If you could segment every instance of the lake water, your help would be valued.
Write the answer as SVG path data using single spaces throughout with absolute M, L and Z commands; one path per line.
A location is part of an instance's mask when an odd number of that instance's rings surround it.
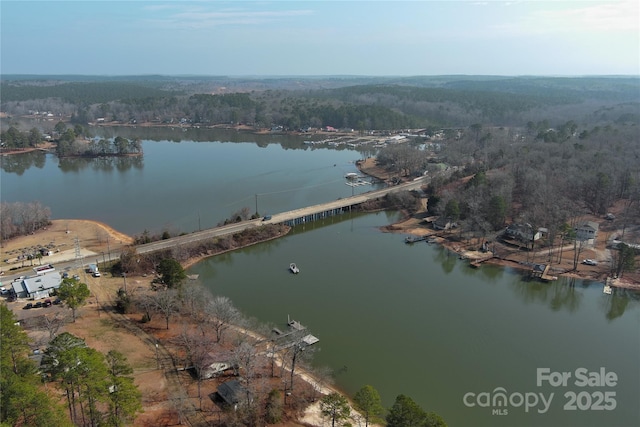
M 266 136 L 265 143 L 194 142 L 144 141 L 144 158 L 76 159 L 59 159 L 51 154 L 35 153 L 0 158 L 2 194 L 2 201 L 38 201 L 52 208 L 52 218 L 87 218 L 102 221 L 127 234 L 140 234 L 146 229 L 155 234 L 166 230 L 174 233 L 195 231 L 214 226 L 244 207 L 263 215 L 276 213 L 324 202 L 370 190 L 371 186 L 352 187 L 345 185 L 344 174 L 357 171 L 355 163 L 362 155 L 356 151 L 345 150 L 313 149 L 299 141 L 283 144 L 268 143 L 274 136 Z
M 314 363 L 333 368 L 338 385 L 351 395 L 367 383 L 378 389 L 388 407 L 399 393 L 409 395 L 425 408 L 440 413 L 451 426 L 638 426 L 640 305 L 638 299 L 625 295 L 605 296 L 600 285 L 581 281 L 545 283 L 523 281 L 520 274 L 511 270 L 484 265 L 477 271 L 444 249 L 424 243 L 405 245 L 400 235 L 380 233 L 379 228 L 393 220 L 393 215 L 381 213 L 348 217 L 299 227 L 285 238 L 203 261 L 190 269 L 213 293 L 229 296 L 242 311 L 283 329 L 288 314 L 305 324 L 320 340 Z M 493 392 L 501 386 L 517 405 L 519 393 L 555 394 L 546 413 L 538 413 L 542 403 L 526 412 L 523 407 L 507 406 L 508 415 L 492 415 L 492 407 L 467 407 L 462 398 L 468 393 Z M 615 410 L 563 410 L 571 396 L 564 393 L 582 393 L 582 408 L 594 392 L 616 392 Z M 598 371 L 602 367 L 617 374 L 619 380 L 614 387 L 582 387 L 575 385 L 577 368 Z M 537 386 L 537 368 L 573 373 L 566 387 Z M 286 270 L 290 262 L 296 262 L 302 272 L 294 276 Z
M 440 413 L 451 426 L 640 426 L 640 303 L 636 294 L 619 292 L 611 296 L 602 295 L 602 284 L 562 280 L 548 284 L 524 281 L 516 271 L 485 265 L 476 270 L 441 248 L 423 243 L 405 246 L 401 235 L 381 233 L 378 228 L 395 220 L 395 213 L 345 215 L 298 227 L 284 238 L 202 261 L 190 269 L 212 293 L 229 296 L 245 314 L 282 328 L 288 314 L 305 324 L 320 340 L 314 363 L 333 368 L 337 385 L 350 394 L 369 383 L 379 390 L 387 407 L 400 393 L 413 397 L 423 408 Z M 257 193 L 260 214 L 274 213 L 351 195 L 352 189 L 344 184 L 344 174 L 355 171 L 354 161 L 363 155 L 349 150 L 310 149 L 298 141 L 269 136 L 259 142 L 210 142 L 172 138 L 144 142 L 144 159 L 120 161 L 87 160 L 59 161 L 52 155 L 36 154 L 1 158 L 2 201 L 39 201 L 52 209 L 54 218 L 85 218 L 99 220 L 130 234 L 168 229 L 191 231 L 212 226 L 244 206 L 254 209 Z M 618 381 L 604 386 L 580 386 L 580 370 L 614 372 Z M 537 368 L 572 374 L 564 386 L 537 385 Z M 494 405 L 490 398 L 501 395 L 501 387 L 508 398 L 506 406 Z M 287 269 L 290 262 L 296 262 L 302 273 L 292 276 Z M 547 400 L 554 394 L 544 414 L 540 395 Z M 526 412 L 519 399 L 529 399 L 531 406 Z M 534 392 L 539 404 L 533 406 Z

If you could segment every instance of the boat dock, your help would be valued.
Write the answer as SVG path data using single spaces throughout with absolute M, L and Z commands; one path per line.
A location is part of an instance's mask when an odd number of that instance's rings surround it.
M 539 279 L 546 282 L 557 280 L 557 276 L 550 275 L 549 272 L 551 266 L 550 264 L 544 265 L 546 264 L 533 264 L 531 272 L 531 276 Z
M 315 344 L 320 340 L 312 334 L 307 334 L 300 338 L 292 340 L 288 339 L 288 337 L 296 332 L 306 330 L 306 327 L 299 322 L 290 318 L 289 314 L 287 317 L 287 323 L 291 332 L 285 333 L 277 328 L 273 328 L 272 331 L 278 336 L 274 339 L 281 343 L 275 347 L 279 350 L 285 349 L 297 345 L 304 344 L 308 346 Z
M 409 244 L 412 243 L 423 241 L 427 240 L 427 236 L 407 236 L 405 239 L 405 243 Z
M 541 276 L 541 280 L 546 281 L 550 281 L 557 280 L 557 276 L 550 275 L 549 272 L 551 265 L 549 264 L 548 266 L 547 264 Z
M 372 185 L 372 183 L 371 182 L 360 179 L 358 179 L 354 181 L 348 181 L 344 183 L 347 185 L 353 187 L 368 185 Z
M 304 326 L 299 322 L 295 320 L 291 319 L 290 318 L 288 314 L 288 318 L 287 323 L 289 327 L 295 330 L 301 331 L 306 329 L 306 327 Z

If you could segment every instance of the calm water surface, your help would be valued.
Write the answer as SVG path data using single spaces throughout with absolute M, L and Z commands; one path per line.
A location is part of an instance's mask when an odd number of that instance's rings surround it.
M 600 284 L 560 281 L 550 284 L 523 281 L 517 272 L 486 265 L 476 271 L 447 251 L 425 243 L 405 245 L 400 235 L 380 233 L 378 227 L 393 221 L 392 215 L 383 213 L 355 216 L 299 228 L 285 238 L 201 262 L 191 269 L 213 293 L 230 296 L 243 312 L 282 328 L 288 314 L 303 323 L 321 340 L 315 363 L 333 368 L 338 385 L 351 394 L 367 383 L 378 389 L 388 407 L 399 393 L 409 395 L 425 408 L 440 413 L 451 426 L 629 426 L 638 425 L 640 303 L 627 295 L 604 296 Z M 508 415 L 492 415 L 492 408 L 466 407 L 462 400 L 466 393 L 492 392 L 502 386 L 509 396 L 514 393 L 554 393 L 548 412 L 542 414 L 519 407 L 506 407 Z M 620 377 L 616 387 L 578 387 L 571 382 L 565 387 L 537 387 L 536 368 L 573 372 L 582 367 L 594 372 L 603 367 Z M 566 392 L 615 391 L 617 407 L 613 411 L 591 410 L 563 410 L 569 401 Z M 288 273 L 289 262 L 296 262 L 302 272 L 296 276 Z
M 144 157 L 119 159 L 59 159 L 52 154 L 36 153 L 14 156 L 0 157 L 2 201 L 37 201 L 51 208 L 53 218 L 88 218 L 105 222 L 119 230 L 132 235 L 141 233 L 146 229 L 157 234 L 165 230 L 175 233 L 195 231 L 214 226 L 244 207 L 262 214 L 281 212 L 349 196 L 370 190 L 371 185 L 353 188 L 345 185 L 344 174 L 357 171 L 354 162 L 362 157 L 359 152 L 347 150 L 312 149 L 299 144 L 301 148 L 293 149 L 274 144 L 260 146 L 255 143 L 248 143 L 143 141 Z
M 334 369 L 337 385 L 351 394 L 365 384 L 376 386 L 388 407 L 400 392 L 409 395 L 425 408 L 440 413 L 451 426 L 640 426 L 640 308 L 636 294 L 603 295 L 601 284 L 559 281 L 551 284 L 524 281 L 512 270 L 484 266 L 476 271 L 446 251 L 427 244 L 405 245 L 399 235 L 381 233 L 378 228 L 395 220 L 395 213 L 381 213 L 337 218 L 296 228 L 287 237 L 201 262 L 190 269 L 215 294 L 228 295 L 245 314 L 282 327 L 288 314 L 305 324 L 321 339 L 314 363 Z M 311 149 L 292 139 L 275 143 L 279 137 L 270 135 L 257 144 L 244 142 L 241 135 L 229 134 L 223 139 L 240 143 L 206 142 L 207 135 L 187 134 L 193 139 L 166 137 L 166 132 L 143 142 L 145 154 L 142 159 L 62 160 L 41 153 L 0 158 L 2 201 L 39 201 L 52 209 L 54 218 L 85 218 L 103 221 L 125 233 L 195 230 L 215 225 L 244 206 L 255 211 L 256 193 L 259 213 L 274 213 L 351 195 L 352 189 L 344 184 L 343 174 L 356 171 L 353 162 L 363 155 L 347 150 Z M 603 368 L 618 375 L 618 383 L 611 387 L 579 387 L 572 382 L 556 388 L 536 385 L 536 368 L 570 372 L 583 367 L 592 372 Z M 547 413 L 538 413 L 541 403 L 526 412 L 522 406 L 491 407 L 467 407 L 462 400 L 466 393 L 492 393 L 499 387 L 518 404 L 518 394 L 542 393 L 546 399 L 555 393 Z M 616 409 L 610 411 L 590 409 L 599 392 L 615 392 Z M 572 392 L 581 396 L 580 408 L 564 410 Z M 302 273 L 293 277 L 287 269 L 290 262 L 296 262 Z

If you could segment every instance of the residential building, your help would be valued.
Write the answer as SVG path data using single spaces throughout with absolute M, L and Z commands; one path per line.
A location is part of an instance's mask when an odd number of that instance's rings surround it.
M 451 218 L 447 218 L 443 216 L 440 216 L 434 221 L 432 225 L 435 230 L 447 230 L 456 227 L 457 225 Z
M 576 235 L 576 239 L 579 241 L 595 241 L 599 228 L 599 224 L 593 221 L 587 221 L 574 228 Z
M 537 240 L 542 237 L 542 233 L 539 229 L 534 233 L 533 227 L 527 223 L 524 224 L 518 223 L 511 224 L 505 229 L 504 234 L 506 238 L 518 240 L 524 242 L 529 242 Z
M 247 391 L 241 384 L 238 380 L 232 380 L 219 385 L 217 389 L 217 393 L 224 402 L 229 405 L 234 407 L 236 410 L 238 404 L 243 398 L 246 399 Z

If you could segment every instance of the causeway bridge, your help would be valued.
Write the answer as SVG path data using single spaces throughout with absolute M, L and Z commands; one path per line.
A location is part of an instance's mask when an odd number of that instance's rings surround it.
M 293 226 L 341 214 L 350 208 L 370 200 L 377 199 L 393 192 L 408 191 L 418 189 L 428 182 L 426 177 L 420 177 L 413 181 L 361 194 L 307 207 L 272 215 L 269 220 L 258 219 L 216 227 L 180 236 L 136 246 L 136 252 L 140 254 L 169 249 L 173 247 L 237 233 L 249 228 L 258 227 L 264 224 L 284 224 Z

